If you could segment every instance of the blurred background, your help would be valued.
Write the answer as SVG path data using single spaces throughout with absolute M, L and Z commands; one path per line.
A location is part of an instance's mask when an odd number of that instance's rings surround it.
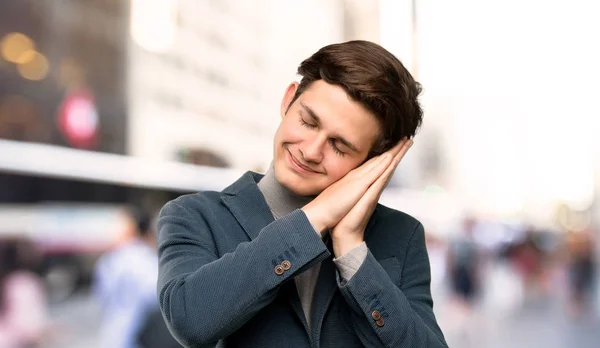
M 376 41 L 396 55 L 423 85 L 424 125 L 380 202 L 418 217 L 426 227 L 436 315 L 451 347 L 597 347 L 600 337 L 599 260 L 600 254 L 600 105 L 598 101 L 600 65 L 598 9 L 592 1 L 480 0 L 105 0 L 3 0 L 0 4 L 0 289 L 0 347 L 107 347 L 132 346 L 114 339 L 142 342 L 139 331 L 157 332 L 141 299 L 155 297 L 154 217 L 165 202 L 187 192 L 222 189 L 247 170 L 263 172 L 269 167 L 281 98 L 299 63 L 324 45 L 354 39 Z M 115 301 L 115 293 L 129 300 Z

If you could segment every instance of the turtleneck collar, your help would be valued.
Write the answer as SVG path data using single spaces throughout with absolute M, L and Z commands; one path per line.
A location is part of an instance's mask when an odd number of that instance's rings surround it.
M 277 181 L 274 171 L 273 164 L 271 164 L 270 168 L 258 184 L 259 189 L 265 198 L 266 202 L 270 209 L 275 219 L 277 219 L 290 213 L 304 206 L 314 199 L 314 196 L 300 196 L 287 189 Z

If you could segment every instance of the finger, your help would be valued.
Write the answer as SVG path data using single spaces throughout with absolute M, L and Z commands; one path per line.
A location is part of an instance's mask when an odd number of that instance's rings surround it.
M 371 185 L 383 174 L 393 161 L 395 159 L 389 154 L 382 154 L 379 161 L 374 162 L 372 166 L 368 172 L 363 173 L 361 181 L 362 179 L 369 186 Z
M 403 137 L 396 145 L 386 152 L 391 154 L 394 156 L 398 154 L 406 144 L 410 142 L 410 141 L 407 137 Z
M 387 161 L 378 162 L 380 166 L 374 165 L 380 170 L 373 170 L 368 174 L 369 180 L 373 180 L 355 206 L 352 210 L 357 210 L 364 214 L 370 214 L 374 209 L 384 189 L 391 178 L 393 173 L 397 167 L 401 160 L 413 143 L 411 139 L 398 144 L 400 148 L 395 157 L 388 162 L 387 166 L 383 166 Z M 385 157 L 386 153 L 380 156 Z M 371 175 L 373 174 L 378 174 L 377 176 Z
M 377 156 L 377 159 L 372 162 L 362 170 L 358 171 L 357 179 L 367 178 L 368 185 L 372 184 L 385 170 L 393 160 L 395 156 L 387 152 Z
M 387 182 L 392 175 L 394 171 L 404 156 L 408 151 L 413 144 L 413 140 L 406 140 L 399 143 L 399 148 L 393 159 L 389 165 L 386 169 L 382 174 L 381 179 Z
M 409 150 L 413 143 L 412 141 L 407 141 L 402 147 L 398 153 L 390 163 L 386 169 L 382 174 L 371 186 L 374 186 L 374 190 L 378 191 L 379 196 L 393 175 L 394 172 L 404 156 Z
M 373 169 L 382 159 L 383 161 L 383 153 L 382 155 L 376 156 L 370 159 L 362 165 L 361 166 L 357 168 L 357 171 L 361 173 L 366 173 Z
M 395 162 L 399 163 L 408 151 L 412 146 L 414 142 L 411 140 L 406 140 L 408 141 L 404 142 L 394 157 L 394 162 Z
M 352 211 L 362 216 L 369 216 L 371 215 L 379 200 L 380 194 L 380 189 L 374 184 L 368 188 L 355 205 L 352 209 Z
M 401 151 L 403 146 L 405 146 L 408 141 L 409 140 L 405 137 L 400 141 L 391 149 L 381 154 L 370 159 L 358 168 L 356 170 L 362 174 L 365 174 L 370 171 L 377 167 L 378 164 L 383 160 L 385 155 L 389 155 L 394 157 Z
M 391 162 L 385 173 L 384 171 L 384 176 L 388 176 L 387 177 L 388 182 L 393 173 L 410 148 L 411 148 L 413 144 L 413 140 L 408 140 L 407 142 L 403 144 L 403 145 L 399 151 Z

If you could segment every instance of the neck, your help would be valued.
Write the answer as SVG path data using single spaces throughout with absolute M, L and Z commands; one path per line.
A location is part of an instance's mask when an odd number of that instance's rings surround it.
M 268 171 L 258 184 L 259 189 L 263 195 L 275 219 L 279 218 L 290 213 L 295 210 L 300 208 L 309 203 L 315 197 L 309 196 L 299 196 L 282 185 L 277 180 L 274 171 L 273 165 L 271 165 Z

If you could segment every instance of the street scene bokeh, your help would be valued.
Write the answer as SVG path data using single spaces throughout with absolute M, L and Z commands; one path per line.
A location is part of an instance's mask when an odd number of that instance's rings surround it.
M 435 314 L 450 347 L 598 347 L 600 339 L 600 165 L 600 105 L 596 102 L 600 87 L 600 52 L 595 48 L 600 27 L 596 5 L 592 1 L 358 0 L 66 0 L 60 1 L 8 0 L 0 2 L 0 348 L 31 347 L 176 347 L 157 308 L 156 218 L 163 204 L 183 194 L 225 188 L 247 170 L 263 173 L 270 167 L 281 99 L 300 62 L 327 44 L 361 39 L 378 43 L 398 57 L 423 87 L 424 122 L 411 148 L 382 195 L 380 203 L 418 218 L 425 227 Z

